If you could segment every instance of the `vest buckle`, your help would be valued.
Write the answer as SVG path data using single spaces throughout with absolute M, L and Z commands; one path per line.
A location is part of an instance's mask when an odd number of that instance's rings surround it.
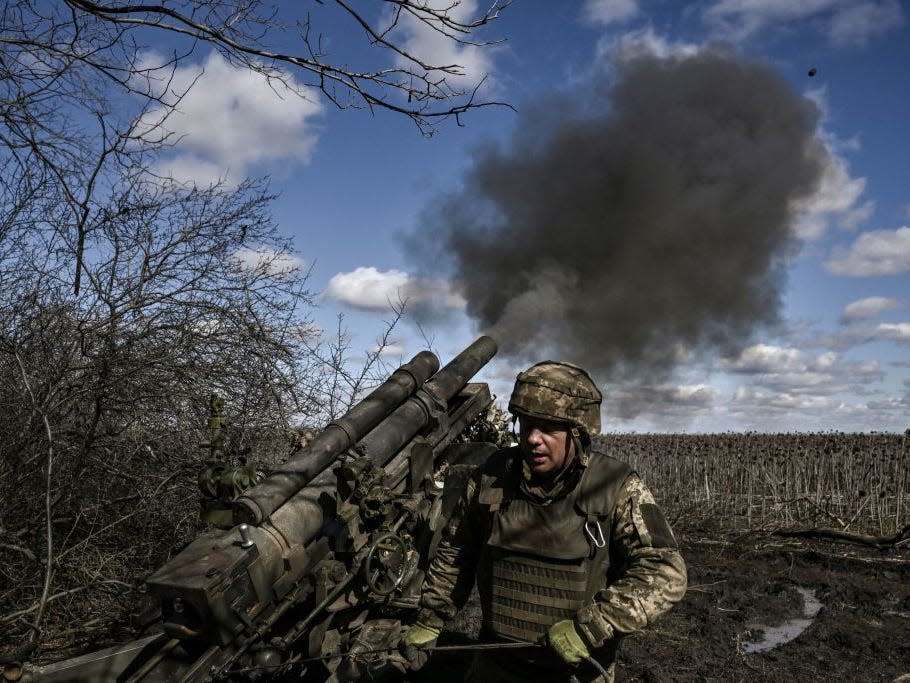
M 585 522 L 584 527 L 585 532 L 594 546 L 599 549 L 604 548 L 606 543 L 599 520 L 594 519 L 593 522 L 589 520 Z

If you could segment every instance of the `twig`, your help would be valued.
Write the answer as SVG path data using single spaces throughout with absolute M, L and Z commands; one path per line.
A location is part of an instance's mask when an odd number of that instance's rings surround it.
M 703 590 L 710 587 L 719 585 L 727 582 L 727 579 L 714 582 L 705 584 L 692 585 L 687 588 L 687 592 L 711 593 L 713 591 Z
M 56 559 L 57 563 L 74 550 L 84 545 L 94 538 L 115 526 L 127 520 L 143 511 L 142 508 L 136 508 L 131 512 L 108 524 L 95 531 L 60 553 Z
M 838 524 L 839 524 L 842 529 L 847 529 L 854 520 L 855 522 L 856 516 L 849 523 L 845 523 L 842 519 L 806 496 L 802 496 L 790 501 L 785 501 L 788 503 L 804 501 L 814 507 L 819 512 L 823 514 Z M 862 508 L 861 506 L 857 516 L 861 512 Z
M 36 555 L 30 549 L 10 544 L 0 543 L 0 549 L 6 549 L 19 552 L 27 557 L 26 558 L 33 562 L 38 562 Z
M 75 634 L 82 634 L 89 629 L 94 627 L 96 628 L 105 626 L 105 624 L 99 616 L 73 628 L 65 630 L 55 634 L 55 637 L 60 638 Z
M 894 547 L 898 544 L 910 539 L 910 525 L 908 525 L 894 535 L 881 535 L 877 536 L 855 533 L 836 529 L 828 528 L 797 529 L 793 530 L 779 529 L 772 532 L 773 535 L 787 537 L 818 538 L 853 543 L 881 548 Z
M 34 620 L 28 644 L 35 644 L 41 637 L 40 625 L 49 597 L 54 565 L 53 546 L 53 504 L 51 495 L 54 454 L 54 436 L 46 412 L 42 410 L 31 387 L 26 370 L 18 351 L 15 351 L 15 357 L 21 373 L 24 385 L 30 397 L 34 410 L 40 411 L 48 442 L 45 493 L 46 540 L 46 550 L 44 580 L 41 597 L 37 605 L 37 613 Z
M 28 608 L 8 614 L 0 618 L 0 623 L 6 623 L 33 612 L 37 610 L 39 606 L 43 609 L 45 605 L 55 601 L 60 598 L 92 588 L 99 585 L 105 585 L 110 584 L 122 586 L 132 589 L 133 585 L 114 579 L 106 579 L 56 593 L 50 596 L 44 601 L 44 605 L 37 603 Z

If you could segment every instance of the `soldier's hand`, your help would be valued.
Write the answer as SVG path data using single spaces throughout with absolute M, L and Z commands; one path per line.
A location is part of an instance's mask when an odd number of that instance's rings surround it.
M 587 645 L 577 630 L 572 620 L 562 620 L 551 626 L 546 636 L 546 642 L 558 655 L 566 663 L 573 666 L 577 665 L 582 659 L 590 656 L 590 651 Z
M 413 671 L 421 669 L 428 661 L 431 648 L 435 646 L 440 631 L 434 628 L 423 626 L 419 624 L 414 624 L 405 631 L 399 646 L 401 651 L 408 663 L 409 668 Z

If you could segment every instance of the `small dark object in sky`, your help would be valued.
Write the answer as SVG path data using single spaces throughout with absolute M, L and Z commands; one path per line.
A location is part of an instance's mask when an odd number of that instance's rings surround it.
M 808 71 L 808 76 L 810 77 L 814 77 L 817 73 L 817 69 L 813 67 Z

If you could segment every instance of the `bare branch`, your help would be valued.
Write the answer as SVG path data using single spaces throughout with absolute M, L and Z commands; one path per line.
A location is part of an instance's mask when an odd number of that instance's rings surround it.
M 21 373 L 23 384 L 35 410 L 40 412 L 47 439 L 46 475 L 44 496 L 45 504 L 46 536 L 44 581 L 41 596 L 36 606 L 36 615 L 32 625 L 30 642 L 35 642 L 39 639 L 41 632 L 40 625 L 49 597 L 54 566 L 53 525 L 52 482 L 54 458 L 54 435 L 47 415 L 39 404 L 31 385 L 27 372 L 20 356 L 16 354 L 16 360 Z
M 315 48 L 309 41 L 310 16 L 302 24 L 301 38 L 307 54 L 295 54 L 268 49 L 258 43 L 271 28 L 278 28 L 273 24 L 274 14 L 267 18 L 253 16 L 254 3 L 226 3 L 234 8 L 220 25 L 195 18 L 197 5 L 190 2 L 188 14 L 162 4 L 106 5 L 90 0 L 66 0 L 68 7 L 121 28 L 145 27 L 189 37 L 217 48 L 225 58 L 293 88 L 290 82 L 277 67 L 283 65 L 312 76 L 304 85 L 318 89 L 338 108 L 363 106 L 370 110 L 381 108 L 409 117 L 427 135 L 435 129 L 431 121 L 445 119 L 472 109 L 494 105 L 507 106 L 501 102 L 476 101 L 476 87 L 469 91 L 452 87 L 443 76 L 463 74 L 463 69 L 457 64 L 432 64 L 389 37 L 402 11 L 421 25 L 456 43 L 478 47 L 493 45 L 502 41 L 473 41 L 466 37 L 497 19 L 502 9 L 509 4 L 496 2 L 481 16 L 464 22 L 456 19 L 454 13 L 457 3 L 440 8 L 415 0 L 386 0 L 395 6 L 394 19 L 383 31 L 376 28 L 358 11 L 343 0 L 335 1 L 366 33 L 372 44 L 396 54 L 412 67 L 396 66 L 375 70 L 357 70 L 323 60 L 321 39 Z M 248 33 L 249 24 L 262 26 L 259 36 Z M 217 10 L 223 3 L 213 3 L 209 16 L 217 17 Z M 394 101 L 391 96 L 395 92 L 402 94 L 401 102 Z M 97 69 L 113 74 L 110 68 L 95 64 Z M 129 78 L 117 77 L 119 83 L 128 85 Z M 349 95 L 339 97 L 336 87 Z

